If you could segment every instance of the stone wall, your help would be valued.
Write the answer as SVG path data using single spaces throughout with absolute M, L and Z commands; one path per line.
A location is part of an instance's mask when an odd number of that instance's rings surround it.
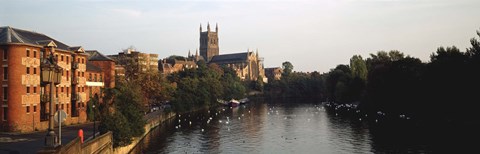
M 99 136 L 94 139 L 86 141 L 82 144 L 79 137 L 76 138 L 72 141 L 68 143 L 63 146 L 60 146 L 54 149 L 43 149 L 37 152 L 39 154 L 111 154 L 113 151 L 113 143 L 112 132 L 108 132 Z
M 150 116 L 153 118 L 147 118 L 147 123 L 144 128 L 145 128 L 145 132 L 141 137 L 135 138 L 134 139 L 130 145 L 122 147 L 118 147 L 113 150 L 113 153 L 116 154 L 123 154 L 130 153 L 132 149 L 134 149 L 139 142 L 153 129 L 158 126 L 163 122 L 171 118 L 176 116 L 176 113 L 172 113 L 161 114 L 160 110 L 156 112 L 160 113 L 156 116 Z

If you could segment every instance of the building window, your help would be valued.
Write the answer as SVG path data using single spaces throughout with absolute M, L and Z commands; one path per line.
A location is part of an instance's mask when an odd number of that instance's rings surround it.
M 37 110 L 37 106 L 35 106 L 37 105 L 33 106 L 33 111 L 35 114 Z
M 8 80 L 8 67 L 3 67 L 3 78 L 4 80 Z
M 37 87 L 33 87 L 33 93 L 36 94 L 37 92 Z
M 30 57 L 30 50 L 27 49 L 26 52 L 26 56 L 29 57 Z
M 26 93 L 29 94 L 30 92 L 30 87 L 27 86 L 26 89 Z
M 66 71 L 66 76 L 68 82 L 69 80 L 69 71 Z
M 82 57 L 81 61 L 82 65 L 84 63 L 84 59 Z
M 55 56 L 55 58 L 57 61 L 57 63 L 59 59 L 57 58 L 59 58 L 57 53 Z
M 26 106 L 26 113 L 30 113 L 30 106 Z
M 61 104 L 61 109 L 64 109 L 64 104 Z
M 84 76 L 84 72 L 80 73 L 82 74 L 82 77 L 86 77 Z
M 66 87 L 66 91 L 68 97 L 69 95 L 69 87 Z
M 66 104 L 66 113 L 69 114 L 69 104 Z
M 85 92 L 85 87 L 82 87 L 82 92 Z
M 63 94 L 64 91 L 64 87 L 61 87 L 61 91 Z
M 61 61 L 64 61 L 64 57 L 65 56 L 61 55 Z
M 8 87 L 3 87 L 3 100 L 6 101 L 7 101 L 8 97 Z
M 55 94 L 57 98 L 59 93 L 58 89 L 60 88 L 56 87 L 56 91 Z
M 33 51 L 33 57 L 36 58 L 37 56 L 37 51 Z
M 3 121 L 6 121 L 8 117 L 8 107 L 4 107 L 3 110 Z
M 26 73 L 29 74 L 30 74 L 30 67 L 27 67 L 26 69 Z
M 8 50 L 4 50 L 3 53 L 3 60 L 7 60 L 8 58 Z
M 36 74 L 36 68 L 33 68 L 33 74 Z

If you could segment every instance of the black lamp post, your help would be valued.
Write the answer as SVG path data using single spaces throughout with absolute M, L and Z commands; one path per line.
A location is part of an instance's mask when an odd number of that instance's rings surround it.
M 50 84 L 50 91 L 49 112 L 49 124 L 48 131 L 45 138 L 45 146 L 48 147 L 56 147 L 57 145 L 57 137 L 53 129 L 54 127 L 53 117 L 54 115 L 54 93 L 53 89 L 54 85 L 59 84 L 61 81 L 61 76 L 62 68 L 61 68 L 57 65 L 53 55 L 55 45 L 53 46 L 48 45 L 50 46 L 45 46 L 51 48 L 49 57 L 45 58 L 41 64 L 41 81 L 46 84 Z
M 93 123 L 94 121 L 93 130 L 93 138 L 95 138 L 96 130 L 96 126 L 95 111 L 95 104 L 92 105 L 93 111 Z

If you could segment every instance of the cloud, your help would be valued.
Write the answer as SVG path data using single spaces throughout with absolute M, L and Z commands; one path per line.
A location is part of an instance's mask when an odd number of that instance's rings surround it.
M 117 13 L 125 15 L 132 17 L 140 17 L 143 13 L 141 11 L 132 9 L 113 9 L 111 10 L 115 13 Z

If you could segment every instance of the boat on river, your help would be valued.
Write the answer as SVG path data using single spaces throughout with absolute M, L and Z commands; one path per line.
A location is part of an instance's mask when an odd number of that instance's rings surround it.
M 248 98 L 244 98 L 239 100 L 240 104 L 244 104 L 248 102 L 250 100 Z
M 223 105 L 227 105 L 225 106 L 229 105 L 229 102 L 221 99 L 217 99 L 217 102 Z
M 236 107 L 240 105 L 240 101 L 233 99 L 229 101 L 229 106 L 234 107 Z

